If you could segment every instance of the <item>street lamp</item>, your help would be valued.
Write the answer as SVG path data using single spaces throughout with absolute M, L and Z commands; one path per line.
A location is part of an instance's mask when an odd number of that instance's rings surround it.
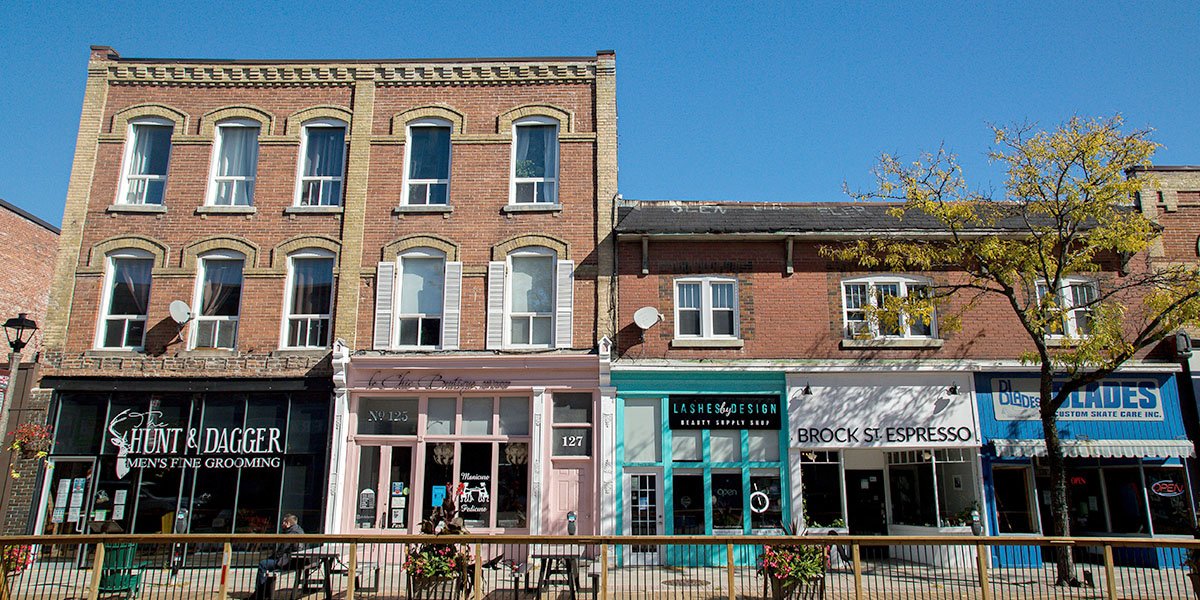
M 36 322 L 31 319 L 27 318 L 26 313 L 19 313 L 17 317 L 10 318 L 4 323 L 5 333 L 8 339 L 9 344 L 14 355 L 18 355 L 28 343 L 34 333 L 38 328 Z
M 37 324 L 24 313 L 19 313 L 17 317 L 11 318 L 4 322 L 5 333 L 11 349 L 8 362 L 9 368 L 8 383 L 4 396 L 3 406 L 0 406 L 0 442 L 6 437 L 10 413 L 16 397 L 17 379 L 21 357 L 21 352 L 31 339 L 38 328 Z M 0 487 L 0 508 L 6 513 L 10 503 L 8 484 L 9 477 L 3 476 L 3 483 Z M 12 458 L 8 458 L 10 471 Z

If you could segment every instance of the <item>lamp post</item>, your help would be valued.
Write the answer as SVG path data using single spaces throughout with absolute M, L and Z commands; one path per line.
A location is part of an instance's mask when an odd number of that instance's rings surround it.
M 11 350 L 9 357 L 9 380 L 4 396 L 3 406 L 0 406 L 0 442 L 6 436 L 10 412 L 16 396 L 16 382 L 23 348 L 28 344 L 33 334 L 38 328 L 37 324 L 24 313 L 19 313 L 17 317 L 9 318 L 4 324 L 5 333 Z M 8 477 L 4 477 L 5 483 L 1 500 L 7 505 L 7 481 Z

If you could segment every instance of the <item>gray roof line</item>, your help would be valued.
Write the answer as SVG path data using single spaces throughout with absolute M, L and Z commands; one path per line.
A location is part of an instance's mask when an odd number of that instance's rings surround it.
M 50 231 L 56 235 L 61 235 L 60 229 L 23 209 L 5 200 L 0 199 L 0 207 L 5 208 L 18 215 Z

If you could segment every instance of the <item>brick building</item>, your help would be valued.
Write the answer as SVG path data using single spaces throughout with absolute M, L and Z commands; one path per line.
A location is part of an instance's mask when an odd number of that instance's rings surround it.
M 10 203 L 0 199 L 0 291 L 0 322 L 24 313 L 40 326 L 45 322 L 47 302 L 57 248 L 59 229 Z M 23 422 L 23 415 L 28 411 L 40 418 L 41 411 L 29 409 L 30 392 L 38 374 L 36 359 L 42 345 L 42 337 L 35 333 L 23 351 L 20 365 L 15 382 L 16 390 L 4 437 L 7 441 L 13 430 Z M 9 513 L 9 492 L 27 487 L 29 483 L 7 477 L 0 484 L 0 515 Z M 12 453 L 5 452 L 0 455 L 0 472 L 8 473 L 14 458 Z M 21 520 L 28 516 L 28 496 L 26 491 L 17 505 Z M 6 363 L 11 350 L 6 343 L 3 347 Z M 10 370 L 6 365 L 2 371 L 7 375 Z
M 615 56 L 606 50 L 593 57 L 347 61 L 228 61 L 124 58 L 108 47 L 93 47 L 45 335 L 44 378 L 38 397 L 57 427 L 55 446 L 37 490 L 37 531 L 275 531 L 281 512 L 296 513 L 306 531 L 411 531 L 451 481 L 468 480 L 473 529 L 503 531 L 564 530 L 568 510 L 593 529 L 600 432 L 592 436 L 592 416 L 604 410 L 600 333 L 611 331 L 611 227 L 616 186 Z
M 616 226 L 619 303 L 612 380 L 617 390 L 617 532 L 632 534 L 757 535 L 796 526 L 825 532 L 832 529 L 858 534 L 969 535 L 974 510 L 986 532 L 1038 534 L 1048 517 L 1037 493 L 1047 485 L 1039 416 L 1027 407 L 1037 399 L 1037 371 L 1021 363 L 1021 353 L 1034 348 L 1009 308 L 999 297 L 979 298 L 956 331 L 939 331 L 937 317 L 927 323 L 907 316 L 891 327 L 871 320 L 868 310 L 887 296 L 923 295 L 930 287 L 966 280 L 956 271 L 909 272 L 865 271 L 821 256 L 821 246 L 884 235 L 935 238 L 946 234 L 935 220 L 912 215 L 898 221 L 883 203 L 734 203 L 626 201 L 621 205 Z M 1177 533 L 1173 501 L 1149 493 L 1104 496 L 1102 480 L 1112 489 L 1146 489 L 1140 478 L 1184 482 L 1182 459 L 1194 453 L 1183 435 L 1184 418 L 1171 362 L 1146 352 L 1114 376 L 1080 394 L 1062 435 L 1072 467 L 1073 494 L 1090 495 L 1096 503 L 1078 531 L 1102 535 L 1135 532 Z M 1115 259 L 1089 280 L 1070 281 L 1060 294 L 1069 299 L 1120 280 L 1122 268 Z M 655 563 L 695 560 L 668 548 L 642 556 L 630 549 L 621 560 Z M 1096 407 L 1144 392 L 1145 406 L 1122 415 Z M 893 547 L 891 555 L 935 563 L 974 559 L 946 554 L 909 555 L 909 548 Z M 1063 326 L 1074 335 L 1084 334 L 1087 316 L 1073 310 Z M 995 561 L 1020 564 L 1040 562 L 1040 556 L 998 553 Z M 959 296 L 937 310 L 954 314 L 967 299 Z M 735 559 L 751 565 L 756 557 L 748 553 Z

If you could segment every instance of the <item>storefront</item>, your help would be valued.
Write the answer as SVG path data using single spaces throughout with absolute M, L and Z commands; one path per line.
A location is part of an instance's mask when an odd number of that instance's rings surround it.
M 447 490 L 461 488 L 458 506 L 471 533 L 567 534 L 570 520 L 579 535 L 600 533 L 599 477 L 597 456 L 611 448 L 612 400 L 608 394 L 607 436 L 600 418 L 605 406 L 600 385 L 601 361 L 595 353 L 555 353 L 497 356 L 402 355 L 378 353 L 347 355 L 335 348 L 335 377 L 339 417 L 335 432 L 334 486 L 330 501 L 329 526 L 332 531 L 360 533 L 411 533 L 444 501 Z
M 1073 394 L 1059 412 L 1059 433 L 1066 459 L 1072 536 L 1191 537 L 1190 523 L 1194 521 L 1186 459 L 1195 453 L 1185 433 L 1173 374 L 1148 373 L 1116 375 Z M 983 466 L 991 535 L 1052 535 L 1049 507 L 1049 473 L 1040 416 L 1037 376 L 1026 373 L 982 373 L 976 375 L 984 447 Z M 993 560 L 1002 565 L 1039 564 L 1044 558 L 1037 548 L 998 548 Z M 1116 559 L 1122 564 L 1163 565 L 1170 562 L 1165 554 L 1119 551 Z
M 969 374 L 960 372 L 891 372 L 801 373 L 788 375 L 790 449 L 789 465 L 794 482 L 792 504 L 801 508 L 801 523 L 810 532 L 846 531 L 861 535 L 969 535 L 980 504 L 979 436 Z M 918 556 L 912 548 L 893 546 L 888 550 L 892 556 L 927 562 L 942 563 L 963 558 L 925 553 Z
M 786 421 L 782 372 L 649 371 L 617 371 L 612 375 L 617 392 L 618 439 L 615 452 L 620 476 L 617 481 L 617 532 L 627 535 L 670 535 L 679 536 L 781 534 L 792 518 L 788 500 L 788 477 L 781 458 Z M 721 564 L 725 560 L 724 549 L 680 546 L 658 547 L 627 545 L 620 559 L 628 564 Z M 735 561 L 739 564 L 752 565 L 756 557 L 754 547 L 738 546 Z
M 51 415 L 54 439 L 42 481 L 36 530 L 45 534 L 96 533 L 277 533 L 282 514 L 294 513 L 307 532 L 321 532 L 328 463 L 327 455 L 332 389 L 327 380 L 63 380 L 43 381 L 56 389 Z

